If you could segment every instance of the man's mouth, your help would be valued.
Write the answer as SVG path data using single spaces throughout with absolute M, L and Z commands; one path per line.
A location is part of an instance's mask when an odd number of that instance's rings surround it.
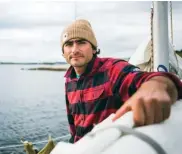
M 78 56 L 74 57 L 71 57 L 71 59 L 83 58 L 82 57 L 84 56 Z

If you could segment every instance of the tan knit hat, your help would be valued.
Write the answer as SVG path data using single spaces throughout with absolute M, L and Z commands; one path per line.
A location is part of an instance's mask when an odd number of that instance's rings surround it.
M 61 44 L 62 50 L 64 45 L 68 40 L 75 38 L 80 38 L 84 39 L 88 41 L 95 47 L 97 47 L 97 41 L 96 39 L 90 23 L 86 20 L 82 19 L 78 19 L 80 20 L 77 20 L 71 24 L 66 27 L 62 33 L 61 38 Z

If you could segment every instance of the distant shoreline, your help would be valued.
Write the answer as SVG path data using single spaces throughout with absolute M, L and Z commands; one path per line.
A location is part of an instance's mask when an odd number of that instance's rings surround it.
M 69 68 L 59 68 L 45 67 L 39 67 L 37 68 L 21 68 L 21 70 L 36 70 L 49 71 L 65 71 Z
M 26 70 L 34 71 L 38 70 L 43 71 L 66 71 L 70 66 L 70 65 L 64 62 L 57 62 L 51 63 L 47 62 L 41 63 L 33 63 L 35 62 L 29 63 L 23 63 L 7 62 L 0 62 L 0 65 L 19 65 L 21 67 L 22 65 L 22 68 L 19 69 L 27 71 Z
M 181 57 L 182 57 L 182 50 L 180 51 L 176 51 L 177 54 Z
M 43 63 L 34 62 L 26 63 L 28 62 L 23 63 L 19 62 L 0 62 L 0 65 L 67 65 L 67 63 L 63 62 L 51 62 L 53 63 L 49 62 L 41 62 Z

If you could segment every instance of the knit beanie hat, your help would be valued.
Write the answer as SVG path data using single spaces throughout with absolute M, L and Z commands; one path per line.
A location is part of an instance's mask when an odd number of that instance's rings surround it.
M 97 41 L 96 39 L 90 23 L 86 20 L 82 19 L 81 19 L 74 21 L 74 22 L 66 27 L 63 31 L 61 37 L 61 44 L 62 50 L 64 45 L 68 40 L 72 39 L 77 38 L 79 38 L 84 39 L 91 43 L 94 47 L 97 47 Z

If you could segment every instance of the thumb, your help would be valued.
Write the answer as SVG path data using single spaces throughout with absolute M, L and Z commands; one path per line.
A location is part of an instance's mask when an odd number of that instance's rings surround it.
M 115 115 L 112 120 L 113 122 L 122 116 L 129 111 L 131 111 L 131 107 L 129 103 L 130 102 L 127 102 L 119 108 L 115 114 Z

